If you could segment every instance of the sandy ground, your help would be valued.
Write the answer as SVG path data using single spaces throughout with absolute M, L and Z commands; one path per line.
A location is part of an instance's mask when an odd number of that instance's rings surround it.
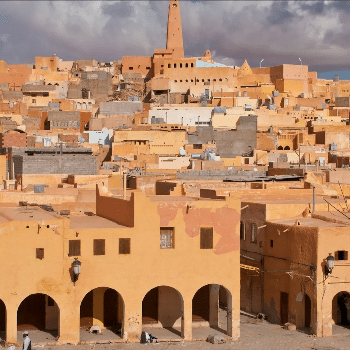
M 184 342 L 179 338 L 173 341 L 163 339 L 163 342 L 156 344 L 119 343 L 107 344 L 95 344 L 55 346 L 35 344 L 34 341 L 32 349 L 55 350 L 86 350 L 110 350 L 114 349 L 127 350 L 151 348 L 155 350 L 158 349 L 171 349 L 175 350 L 179 349 L 198 350 L 206 349 L 239 350 L 272 350 L 289 349 L 293 350 L 300 349 L 329 350 L 345 349 L 350 350 L 350 330 L 339 326 L 334 326 L 332 337 L 324 338 L 318 338 L 299 331 L 291 331 L 285 330 L 279 325 L 271 324 L 265 321 L 261 322 L 243 315 L 241 317 L 241 336 L 239 340 L 233 341 L 227 339 L 227 343 L 214 345 L 203 340 L 188 342 Z M 210 334 L 220 334 L 220 332 L 207 327 L 195 329 L 195 332 L 203 337 Z M 102 336 L 96 335 L 96 341 L 103 341 Z M 93 337 L 86 340 L 89 341 L 94 341 Z M 169 334 L 176 334 L 171 330 Z M 153 329 L 153 334 L 157 333 Z M 221 336 L 226 336 L 222 332 Z

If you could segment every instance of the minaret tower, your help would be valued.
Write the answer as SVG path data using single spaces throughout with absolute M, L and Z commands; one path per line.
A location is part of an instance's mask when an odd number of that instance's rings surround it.
M 179 59 L 184 58 L 183 38 L 182 33 L 182 29 L 180 12 L 179 1 L 177 0 L 171 0 L 169 7 L 168 23 L 167 34 L 167 43 L 166 48 L 173 51 L 173 59 Z

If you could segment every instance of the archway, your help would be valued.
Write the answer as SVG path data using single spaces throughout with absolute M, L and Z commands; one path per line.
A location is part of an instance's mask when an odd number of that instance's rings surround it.
M 284 149 L 285 150 L 290 150 L 290 147 L 289 146 L 285 146 Z
M 0 340 L 5 341 L 6 339 L 6 307 L 3 301 L 0 298 L 0 338 L 1 338 Z
M 311 326 L 311 300 L 309 296 L 305 293 L 300 293 L 297 295 L 296 302 L 296 324 L 297 328 L 303 330 L 308 331 Z
M 222 333 L 232 336 L 232 296 L 228 289 L 221 285 L 215 284 L 208 284 L 208 285 L 201 287 L 195 294 L 192 300 L 192 317 L 193 337 L 199 339 L 205 335 L 205 338 L 209 333 L 213 335 L 213 332 Z M 202 331 L 204 327 L 208 328 L 208 334 Z M 195 330 L 201 327 L 201 333 Z
M 334 321 L 335 324 L 344 327 L 348 328 L 350 324 L 350 293 L 345 291 L 342 291 L 335 295 L 332 301 L 332 317 Z
M 18 341 L 22 342 L 22 332 L 25 330 L 29 331 L 32 342 L 34 342 L 42 338 L 42 332 L 46 332 L 45 339 L 53 340 L 59 336 L 59 327 L 60 311 L 56 302 L 49 296 L 45 294 L 38 293 L 30 295 L 23 300 L 19 306 L 17 312 L 17 321 Z
M 278 146 L 277 150 L 278 149 L 279 150 L 283 150 L 283 146 Z
M 80 341 L 86 341 L 95 340 L 96 333 L 94 332 L 90 333 L 90 327 L 97 325 L 103 330 L 103 340 L 109 340 L 118 339 L 123 336 L 124 306 L 124 302 L 122 296 L 116 290 L 106 287 L 98 287 L 87 293 L 83 299 L 80 306 Z M 101 334 L 98 339 L 101 340 Z
M 142 320 L 143 330 L 155 336 L 159 339 L 161 338 L 165 339 L 173 336 L 183 337 L 182 330 L 183 300 L 181 293 L 177 290 L 168 286 L 158 286 L 148 292 L 143 299 L 142 304 Z

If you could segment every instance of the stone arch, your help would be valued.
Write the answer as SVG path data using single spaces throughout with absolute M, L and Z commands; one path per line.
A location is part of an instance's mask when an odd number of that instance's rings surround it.
M 279 150 L 283 150 L 283 146 L 278 146 L 277 150 L 278 149 Z
M 146 293 L 142 301 L 142 319 L 143 329 L 147 331 L 149 327 L 156 328 L 166 328 L 171 332 L 179 336 L 185 337 L 181 330 L 183 329 L 183 314 L 184 302 L 182 294 L 176 289 L 169 286 L 161 285 L 153 288 Z M 154 336 L 157 336 L 156 331 Z
M 290 146 L 286 146 L 285 145 L 284 150 L 290 150 Z
M 350 293 L 346 291 L 341 291 L 334 296 L 332 302 L 332 316 L 333 320 L 336 325 L 344 326 L 346 327 L 350 325 Z
M 43 293 L 35 293 L 37 294 L 32 294 L 23 299 L 17 310 L 17 331 L 23 331 L 25 330 L 30 331 L 43 331 L 50 334 L 53 338 L 59 336 L 60 312 L 59 306 L 51 296 Z M 36 333 L 31 335 L 32 342 L 35 341 Z
M 98 287 L 89 291 L 82 300 L 80 306 L 80 326 L 81 330 L 86 330 L 94 325 L 98 325 L 102 329 L 106 329 L 109 331 L 109 335 L 114 338 L 116 335 L 122 338 L 124 330 L 124 319 L 125 305 L 124 300 L 120 293 L 113 288 L 105 287 Z M 81 337 L 83 335 L 81 331 Z
M 309 296 L 305 293 L 302 292 L 297 295 L 296 300 L 296 327 L 299 329 L 309 329 L 311 326 L 311 300 Z
M 197 327 L 207 327 L 209 332 L 211 327 L 232 337 L 232 295 L 230 291 L 222 285 L 216 284 L 208 284 L 203 286 L 197 290 L 192 299 L 192 321 L 193 333 Z

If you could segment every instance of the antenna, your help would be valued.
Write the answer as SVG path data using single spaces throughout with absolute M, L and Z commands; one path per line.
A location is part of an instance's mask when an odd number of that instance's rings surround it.
M 302 61 L 300 57 L 299 60 L 301 65 L 302 65 Z
M 260 62 L 260 68 L 262 68 L 261 65 L 264 60 L 263 58 Z

